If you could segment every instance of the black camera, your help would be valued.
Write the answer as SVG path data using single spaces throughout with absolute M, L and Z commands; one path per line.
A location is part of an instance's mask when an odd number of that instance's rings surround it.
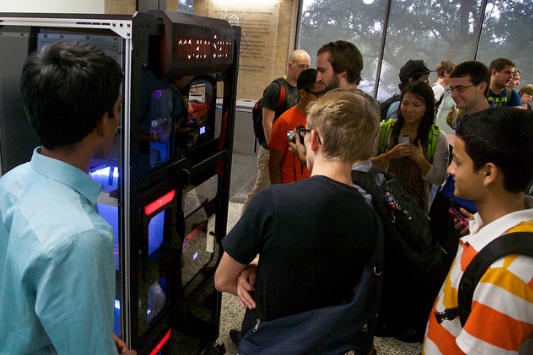
M 296 143 L 296 136 L 295 132 L 297 132 L 299 135 L 301 144 L 304 145 L 304 138 L 306 131 L 305 127 L 301 125 L 299 126 L 298 126 L 293 130 L 287 131 L 287 140 L 292 143 Z

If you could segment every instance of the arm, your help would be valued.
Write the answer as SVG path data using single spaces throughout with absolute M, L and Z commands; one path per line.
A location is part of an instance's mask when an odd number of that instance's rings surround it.
M 270 180 L 271 184 L 278 184 L 282 183 L 282 179 L 281 166 L 284 156 L 284 154 L 274 149 L 270 149 L 269 166 Z
M 38 286 L 35 311 L 54 347 L 59 354 L 77 354 L 82 348 L 84 353 L 99 354 L 110 354 L 117 353 L 117 348 L 113 340 L 113 304 L 115 296 L 115 273 L 113 253 L 113 236 L 111 232 L 96 231 L 92 230 L 72 237 L 63 242 L 52 250 L 42 265 L 43 269 Z
M 389 166 L 390 161 L 395 159 L 399 159 L 406 156 L 411 156 L 412 147 L 413 145 L 409 143 L 402 143 L 396 145 L 382 154 L 375 157 L 371 158 L 372 163 L 376 165 L 384 171 L 387 171 Z
M 486 354 L 487 343 L 491 343 L 492 353 L 520 353 L 521 344 L 527 340 L 533 330 L 533 324 L 531 320 L 531 311 L 533 307 L 533 302 L 530 295 L 533 291 L 529 282 L 533 276 L 532 269 L 533 265 L 532 258 L 525 256 L 519 256 L 514 260 L 517 255 L 510 255 L 495 261 L 480 280 L 474 292 L 471 312 L 463 329 L 459 334 L 456 340 L 457 345 L 465 352 L 471 354 Z
M 255 291 L 255 287 L 257 274 L 257 267 L 259 260 L 259 255 L 242 271 L 238 278 L 237 285 L 237 294 L 241 307 L 246 307 L 250 309 L 256 308 L 256 304 L 254 299 L 249 293 Z
M 226 292 L 237 296 L 237 280 L 240 273 L 248 266 L 238 262 L 234 259 L 225 251 L 221 260 L 216 270 L 214 279 L 215 283 L 215 288 L 220 292 Z
M 270 141 L 271 132 L 272 128 L 272 125 L 274 121 L 275 115 L 275 111 L 273 111 L 264 107 L 262 109 L 263 117 L 262 115 L 263 128 L 265 136 L 267 143 Z
M 516 90 L 512 90 L 511 98 L 509 103 L 509 107 L 518 108 L 522 108 L 522 102 L 520 97 L 517 91 Z
M 306 158 L 306 153 L 305 146 L 301 144 L 300 139 L 300 137 L 299 133 L 295 132 L 295 133 L 297 137 L 295 141 L 295 143 L 290 142 L 289 145 L 289 149 L 294 153 L 296 157 L 304 167 L 307 163 Z
M 447 138 L 445 133 L 441 130 L 439 133 L 439 135 L 435 152 L 433 159 L 433 165 L 429 164 L 425 158 L 424 159 L 429 166 L 428 170 L 424 172 L 421 167 L 423 175 L 423 179 L 428 182 L 438 186 L 443 184 L 447 176 L 447 170 L 449 159 L 449 146 Z

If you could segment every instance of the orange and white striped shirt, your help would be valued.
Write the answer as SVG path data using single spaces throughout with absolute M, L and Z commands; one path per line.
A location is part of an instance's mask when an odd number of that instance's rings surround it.
M 431 355 L 476 354 L 482 355 L 503 354 L 533 354 L 533 258 L 521 255 L 509 255 L 496 261 L 491 265 L 478 284 L 473 295 L 472 311 L 463 329 L 458 318 L 438 324 L 433 313 L 458 306 L 458 286 L 464 271 L 476 254 L 490 242 L 503 234 L 514 232 L 533 232 L 533 204 L 531 198 L 526 198 L 527 209 L 509 214 L 481 228 L 482 223 L 477 214 L 470 224 L 471 235 L 461 238 L 456 258 L 436 300 L 430 315 L 423 346 L 423 354 Z

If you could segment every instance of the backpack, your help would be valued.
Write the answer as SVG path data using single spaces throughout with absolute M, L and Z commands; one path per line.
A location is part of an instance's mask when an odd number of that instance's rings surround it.
M 452 320 L 459 316 L 462 328 L 464 326 L 470 314 L 474 291 L 478 283 L 486 272 L 489 266 L 497 260 L 510 254 L 514 254 L 525 255 L 533 257 L 533 232 L 513 232 L 497 238 L 484 247 L 481 251 L 477 253 L 465 270 L 459 284 L 458 293 L 458 307 L 445 309 L 443 312 L 435 312 L 435 317 L 440 324 L 445 320 Z
M 378 148 L 380 153 L 386 152 L 389 147 L 390 140 L 393 128 L 395 121 L 394 119 L 389 119 L 381 123 L 380 127 Z M 438 139 L 440 133 L 440 129 L 437 125 L 432 125 L 427 142 L 428 146 L 428 160 L 431 164 L 433 162 L 433 158 L 435 153 Z
M 439 99 L 435 104 L 435 113 L 437 113 L 440 106 L 443 101 L 445 94 L 445 92 L 443 92 Z M 434 83 L 431 87 L 433 88 L 434 87 L 437 85 L 438 85 L 438 83 Z
M 375 248 L 369 265 L 365 267 L 351 302 L 312 310 L 269 321 L 261 321 L 261 317 L 256 317 L 256 326 L 247 331 L 240 340 L 238 346 L 238 353 L 259 355 L 298 354 L 352 354 L 367 355 L 372 348 L 376 323 L 376 316 L 380 308 L 383 261 L 383 231 L 380 223 L 377 223 L 379 230 Z M 261 310 L 255 309 L 259 314 Z
M 376 331 L 376 336 L 392 336 L 404 341 L 410 341 L 403 338 L 405 334 L 413 330 L 414 341 L 421 341 L 426 323 L 434 301 L 449 269 L 445 253 L 436 239 L 432 237 L 428 216 L 413 197 L 409 195 L 391 173 L 386 173 L 373 166 L 368 172 L 352 170 L 352 181 L 371 195 L 374 209 L 382 221 L 385 237 L 384 261 L 383 298 Z
M 265 138 L 263 126 L 262 99 L 264 98 L 260 98 L 254 105 L 252 111 L 253 127 L 255 136 L 262 147 L 267 148 L 268 143 Z M 282 78 L 278 78 L 271 82 L 276 83 L 280 88 L 280 92 L 276 106 L 275 116 L 274 120 L 278 118 L 284 111 L 282 107 L 285 101 L 287 89 L 286 90 L 285 80 Z
M 381 121 L 385 121 L 391 118 L 390 116 L 389 118 L 390 112 L 390 106 L 394 103 L 398 102 L 398 104 L 395 104 L 396 107 L 399 106 L 399 101 L 401 100 L 401 96 L 400 94 L 396 94 L 391 97 L 379 105 L 380 111 L 380 117 Z

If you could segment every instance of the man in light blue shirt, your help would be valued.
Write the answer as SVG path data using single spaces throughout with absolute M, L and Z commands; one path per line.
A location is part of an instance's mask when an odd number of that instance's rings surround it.
M 36 148 L 30 162 L 14 168 L 0 179 L 0 354 L 73 354 L 82 352 L 88 354 L 137 354 L 113 334 L 113 312 L 115 293 L 115 277 L 113 235 L 112 229 L 98 214 L 95 201 L 102 187 L 88 176 L 92 158 L 102 158 L 109 155 L 120 115 L 122 74 L 120 66 L 113 59 L 94 47 L 71 42 L 57 42 L 48 45 L 28 58 L 24 66 L 21 79 L 21 91 L 26 113 L 43 146 Z

